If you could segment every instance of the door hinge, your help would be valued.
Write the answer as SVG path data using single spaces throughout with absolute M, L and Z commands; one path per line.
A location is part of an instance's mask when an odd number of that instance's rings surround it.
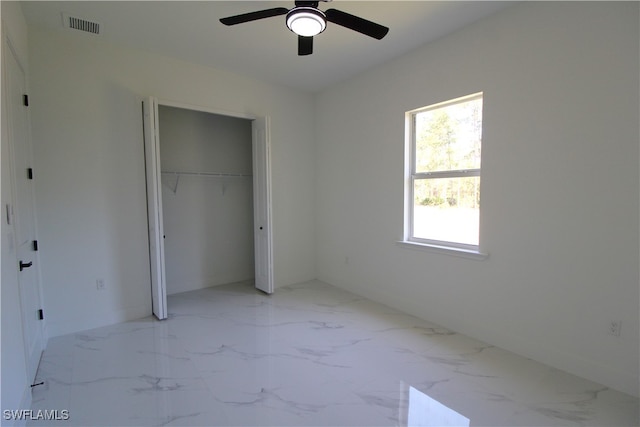
M 29 180 L 33 180 L 33 168 L 28 168 L 27 171 L 28 178 Z
M 26 94 L 24 94 L 23 97 L 23 105 L 25 106 L 29 106 L 29 96 Z
M 38 242 L 37 240 L 33 240 L 32 243 L 32 247 L 33 251 L 38 251 Z
M 5 204 L 6 223 L 7 225 L 11 225 L 12 223 L 12 213 L 13 211 L 11 205 L 7 203 L 8 204 Z
M 39 309 L 38 312 L 38 316 L 39 320 L 43 320 L 44 318 L 44 314 L 43 309 Z

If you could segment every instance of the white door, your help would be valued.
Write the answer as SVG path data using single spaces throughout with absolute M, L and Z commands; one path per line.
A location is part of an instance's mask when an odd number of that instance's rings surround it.
M 156 98 L 151 97 L 143 101 L 143 122 L 147 194 L 149 242 L 151 274 L 152 300 L 152 309 L 155 316 L 161 320 L 167 318 L 167 307 L 164 250 L 164 236 L 162 210 L 161 177 L 160 170 L 160 153 L 158 131 L 158 104 Z
M 42 352 L 44 348 L 44 336 L 40 317 L 41 297 L 37 263 L 38 259 L 34 244 L 36 240 L 35 205 L 33 182 L 30 172 L 32 155 L 27 110 L 24 98 L 26 91 L 25 75 L 7 42 L 3 41 L 3 90 L 6 104 L 3 104 L 4 121 L 2 125 L 7 125 L 6 134 L 12 162 L 10 174 L 13 176 L 14 206 L 8 209 L 14 212 L 4 212 L 9 222 L 14 221 L 16 258 L 14 266 L 18 272 L 18 278 L 28 379 L 32 381 L 35 377 Z M 3 156 L 9 153 L 3 152 Z
M 256 118 L 252 123 L 253 144 L 253 181 L 254 205 L 255 285 L 257 289 L 269 294 L 274 293 L 272 246 L 271 201 L 270 140 L 269 117 Z

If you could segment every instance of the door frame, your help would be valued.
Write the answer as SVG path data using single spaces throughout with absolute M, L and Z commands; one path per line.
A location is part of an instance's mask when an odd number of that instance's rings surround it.
M 274 292 L 273 255 L 272 198 L 271 151 L 270 124 L 270 120 L 269 116 L 258 116 L 246 113 L 205 106 L 191 104 L 165 99 L 154 97 L 151 98 L 155 99 L 156 106 L 165 106 L 219 115 L 224 116 L 249 120 L 253 123 L 260 119 L 264 119 L 267 124 L 264 141 L 257 141 L 255 132 L 252 132 L 252 173 L 254 177 L 254 185 L 257 178 L 256 155 L 256 144 L 263 143 L 265 146 L 262 168 L 264 172 L 265 191 L 266 193 L 264 199 L 267 206 L 257 207 L 255 193 L 253 197 L 254 201 L 254 221 L 256 208 L 264 209 L 266 220 L 263 226 L 263 232 L 266 227 L 266 237 L 267 241 L 266 248 L 267 253 L 261 255 L 265 257 L 268 271 L 267 277 L 268 281 L 266 286 L 259 289 L 269 294 Z M 254 227 L 254 239 L 259 227 Z M 254 257 L 259 257 L 256 248 L 254 250 Z M 159 137 L 158 140 L 158 156 L 162 156 L 159 152 Z M 151 97 L 140 97 L 144 101 Z M 157 175 L 157 182 L 160 182 L 160 177 Z M 166 300 L 166 288 L 163 293 Z M 162 285 L 166 287 L 166 282 Z M 161 172 L 158 168 L 157 173 Z

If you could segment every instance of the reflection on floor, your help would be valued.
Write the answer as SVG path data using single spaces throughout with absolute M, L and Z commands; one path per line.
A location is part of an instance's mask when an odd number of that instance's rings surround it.
M 638 399 L 479 342 L 317 281 L 278 289 L 272 296 L 263 295 L 247 284 L 226 285 L 169 297 L 169 320 L 159 321 L 149 318 L 50 339 L 37 378 L 46 383 L 34 389 L 33 416 L 45 409 L 62 419 L 62 410 L 69 410 L 69 420 L 30 421 L 28 425 L 103 426 L 210 426 L 216 425 L 271 426 L 481 426 L 639 425 Z

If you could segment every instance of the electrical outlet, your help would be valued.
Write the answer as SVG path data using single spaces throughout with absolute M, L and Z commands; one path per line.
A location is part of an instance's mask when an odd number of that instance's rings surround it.
M 621 330 L 621 320 L 613 320 L 615 321 L 610 321 L 608 330 L 608 334 L 616 336 L 620 336 Z
M 97 279 L 96 282 L 96 286 L 97 290 L 105 290 L 105 283 L 104 279 Z

